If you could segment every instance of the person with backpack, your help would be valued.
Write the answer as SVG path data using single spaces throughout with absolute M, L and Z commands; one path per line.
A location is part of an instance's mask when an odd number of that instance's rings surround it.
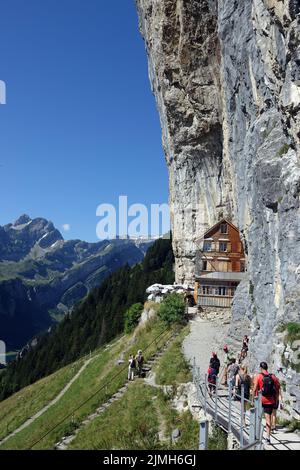
M 209 392 L 209 393 L 211 397 L 212 393 L 215 393 L 217 376 L 216 370 L 210 364 L 207 373 L 207 377 Z
M 220 374 L 219 373 L 220 367 L 220 361 L 217 355 L 217 353 L 213 352 L 210 361 L 210 367 L 216 371 L 216 375 Z
M 258 392 L 261 391 L 262 393 L 262 405 L 266 421 L 266 428 L 267 434 L 266 443 L 269 444 L 271 443 L 271 426 L 272 416 L 274 409 L 276 405 L 278 394 L 280 389 L 280 385 L 279 381 L 275 375 L 268 372 L 268 366 L 266 362 L 260 362 L 260 372 L 255 378 L 253 390 L 253 398 L 257 396 Z
M 232 358 L 228 367 L 227 372 L 227 383 L 231 383 L 232 389 L 233 391 L 235 386 L 236 380 L 236 376 L 239 370 L 239 367 L 237 363 L 235 358 Z
M 236 375 L 234 392 L 235 400 L 240 401 L 241 401 L 242 393 L 242 385 L 244 389 L 244 396 L 245 400 L 249 400 L 250 396 L 251 384 L 251 378 L 249 374 L 248 375 L 248 370 L 246 366 L 242 364 L 239 371 Z M 244 404 L 244 409 L 242 410 L 244 418 L 244 423 L 245 421 L 245 410 L 246 412 L 245 401 Z
M 136 370 L 136 360 L 133 355 L 130 355 L 129 361 L 128 374 L 128 380 L 134 381 L 134 377 Z
M 144 361 L 144 358 L 142 354 L 142 350 L 139 350 L 137 355 L 135 359 L 136 359 L 136 363 L 138 371 L 138 376 L 141 377 L 142 377 Z

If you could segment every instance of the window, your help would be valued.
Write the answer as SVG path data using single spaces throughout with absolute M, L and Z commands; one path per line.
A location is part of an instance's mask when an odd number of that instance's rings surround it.
M 226 291 L 227 291 L 226 287 L 221 286 L 216 289 L 217 290 L 216 294 L 217 292 L 217 295 L 224 296 L 226 295 Z
M 204 242 L 203 251 L 212 251 L 212 243 L 210 241 L 206 241 Z
M 226 252 L 227 250 L 227 242 L 220 242 L 219 245 L 219 251 L 222 252 Z
M 222 224 L 221 223 L 220 230 L 222 234 L 227 234 L 228 232 L 228 227 L 226 223 Z
M 245 261 L 240 261 L 240 270 L 241 272 L 245 272 Z
M 212 291 L 211 286 L 202 286 L 202 295 L 212 295 Z
M 208 261 L 204 260 L 202 262 L 202 269 L 203 271 L 207 271 L 207 262 Z

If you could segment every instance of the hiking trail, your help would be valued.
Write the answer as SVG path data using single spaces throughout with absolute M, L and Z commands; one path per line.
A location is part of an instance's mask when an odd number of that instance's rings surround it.
M 73 384 L 80 376 L 89 364 L 100 355 L 98 354 L 87 359 L 80 369 L 64 387 L 54 399 L 52 400 L 40 410 L 31 417 L 27 419 L 24 423 L 17 428 L 11 433 L 0 441 L 0 446 L 32 424 L 47 411 L 53 406 L 63 397 Z
M 190 322 L 190 332 L 185 338 L 183 342 L 183 351 L 187 361 L 192 365 L 195 357 L 195 365 L 200 368 L 201 374 L 206 373 L 211 355 L 212 351 L 217 353 L 221 362 L 221 371 L 224 360 L 223 346 L 226 340 L 229 325 L 216 319 L 212 321 L 202 318 L 197 314 Z M 286 428 L 277 426 L 278 431 L 271 434 L 271 445 L 263 444 L 264 450 L 300 450 L 300 434 L 290 431 Z M 227 387 L 220 386 L 219 391 L 219 408 L 218 417 L 221 422 L 228 423 L 229 404 Z M 232 421 L 237 430 L 240 424 L 240 407 L 239 402 L 233 402 L 232 411 Z M 214 397 L 207 396 L 207 401 L 209 414 L 214 415 L 215 403 Z M 249 412 L 246 412 L 246 421 L 249 425 Z M 246 440 L 248 437 L 248 433 L 244 432 Z M 265 422 L 263 418 L 263 424 L 265 427 Z M 264 438 L 267 436 L 264 431 Z
M 135 381 L 127 381 L 124 385 L 117 390 L 107 401 L 99 406 L 94 412 L 89 415 L 84 419 L 76 430 L 71 434 L 62 438 L 59 442 L 55 444 L 55 450 L 66 450 L 70 444 L 81 430 L 90 423 L 101 414 L 107 410 L 115 401 L 120 400 L 127 390 Z M 173 341 L 175 340 L 179 333 L 175 331 L 170 338 L 164 343 L 164 345 L 151 355 L 144 365 L 144 370 L 147 371 L 146 376 L 143 380 L 148 384 L 147 380 L 147 376 L 151 371 L 152 368 L 158 361 Z

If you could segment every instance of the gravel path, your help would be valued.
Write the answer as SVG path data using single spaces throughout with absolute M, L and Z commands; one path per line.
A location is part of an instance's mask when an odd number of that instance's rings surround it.
M 221 321 L 211 321 L 204 319 L 197 315 L 193 320 L 190 321 L 191 330 L 189 335 L 183 340 L 183 351 L 187 360 L 192 364 L 195 357 L 197 367 L 200 367 L 200 371 L 203 373 L 207 371 L 209 362 L 212 352 L 216 352 L 221 360 L 221 368 L 224 362 L 223 346 L 225 345 L 229 324 L 227 323 L 221 323 Z

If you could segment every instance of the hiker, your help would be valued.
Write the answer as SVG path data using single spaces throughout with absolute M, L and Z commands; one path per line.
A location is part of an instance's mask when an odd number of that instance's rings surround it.
M 217 353 L 213 352 L 210 361 L 210 367 L 211 367 L 216 371 L 216 375 L 220 374 L 219 373 L 220 365 L 220 361 L 217 355 Z
M 230 361 L 230 365 L 228 366 L 227 373 L 227 383 L 231 384 L 232 388 L 233 391 L 235 386 L 236 380 L 236 376 L 239 370 L 239 367 L 237 363 L 235 358 L 232 358 Z
M 134 377 L 136 369 L 136 361 L 133 355 L 130 355 L 129 361 L 128 374 L 128 380 L 134 380 Z
M 141 377 L 142 377 L 144 361 L 144 358 L 142 354 L 142 350 L 139 350 L 137 355 L 135 359 L 136 359 L 136 361 L 138 372 L 138 376 Z
M 275 405 L 274 406 L 271 419 L 271 428 L 272 432 L 276 432 L 277 431 L 276 426 L 276 419 L 277 411 L 280 404 L 280 409 L 283 409 L 283 399 L 282 390 L 280 384 L 279 380 L 279 388 L 277 389 Z
M 212 393 L 215 393 L 217 376 L 216 369 L 214 369 L 209 363 L 209 367 L 207 372 L 207 376 L 209 392 L 209 393 L 211 397 Z
M 248 375 L 248 370 L 246 366 L 242 365 L 240 369 L 236 375 L 235 381 L 234 396 L 235 400 L 240 401 L 241 401 L 242 395 L 242 385 L 244 388 L 244 398 L 245 400 L 249 400 L 250 396 L 251 384 L 251 378 L 249 374 Z M 243 411 L 242 409 L 244 420 L 245 423 L 246 402 L 244 402 Z
M 223 385 L 227 386 L 227 380 L 228 368 L 231 363 L 232 357 L 233 359 L 232 354 L 227 345 L 226 343 L 223 349 L 224 352 L 226 357 L 225 360 L 225 361 L 224 380 Z
M 241 352 L 240 355 L 239 359 L 239 363 L 241 363 L 242 360 L 246 358 L 248 351 L 248 347 L 249 339 L 247 335 L 245 335 L 243 339 Z
M 268 372 L 268 366 L 266 362 L 260 362 L 260 373 L 255 377 L 253 390 L 252 394 L 253 398 L 257 396 L 259 391 L 263 392 L 262 393 L 262 405 L 266 421 L 266 428 L 267 434 L 266 443 L 270 445 L 272 415 L 276 404 L 280 389 L 280 385 L 279 381 L 275 375 Z

